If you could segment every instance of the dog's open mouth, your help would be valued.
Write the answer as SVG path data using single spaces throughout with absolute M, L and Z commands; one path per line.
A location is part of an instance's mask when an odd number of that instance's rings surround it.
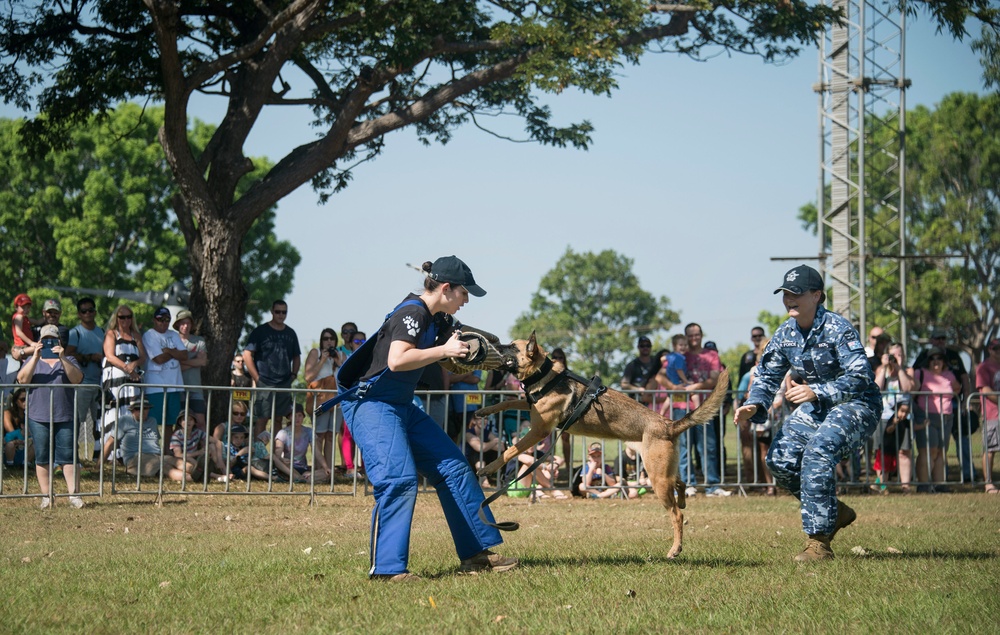
M 499 345 L 495 347 L 499 351 L 501 358 L 501 367 L 508 371 L 516 374 L 518 367 L 518 363 L 517 359 L 518 351 L 517 347 L 512 344 L 506 345 Z

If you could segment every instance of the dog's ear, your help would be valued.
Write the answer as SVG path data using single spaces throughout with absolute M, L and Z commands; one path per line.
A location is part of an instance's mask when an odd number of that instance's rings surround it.
M 537 349 L 537 345 L 535 331 L 533 330 L 529 338 L 528 342 L 526 346 L 526 353 L 529 359 L 533 359 L 536 353 Z

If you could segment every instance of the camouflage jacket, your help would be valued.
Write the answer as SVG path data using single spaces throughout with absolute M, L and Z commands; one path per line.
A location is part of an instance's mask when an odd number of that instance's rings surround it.
M 766 421 L 768 409 L 788 370 L 802 377 L 816 395 L 819 400 L 802 405 L 815 411 L 820 416 L 834 405 L 857 400 L 871 408 L 878 418 L 882 409 L 880 393 L 858 332 L 844 317 L 819 306 L 811 329 L 804 337 L 794 318 L 790 318 L 779 327 L 765 349 L 746 403 L 760 406 L 751 419 L 755 424 Z

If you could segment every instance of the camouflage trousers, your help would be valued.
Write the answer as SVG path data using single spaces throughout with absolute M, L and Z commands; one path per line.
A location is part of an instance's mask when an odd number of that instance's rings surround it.
M 834 530 L 837 514 L 836 481 L 836 466 L 848 453 L 857 449 L 872 434 L 879 422 L 878 414 L 864 404 L 857 402 L 847 402 L 819 412 L 814 403 L 804 404 L 795 410 L 777 432 L 768 452 L 766 463 L 777 484 L 792 493 L 800 502 L 803 529 L 806 534 L 829 534 Z

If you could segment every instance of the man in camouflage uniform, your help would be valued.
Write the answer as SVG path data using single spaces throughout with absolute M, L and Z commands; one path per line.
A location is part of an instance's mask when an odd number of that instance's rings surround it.
M 738 425 L 764 422 L 775 394 L 788 372 L 790 382 L 785 398 L 797 407 L 775 436 L 767 457 L 767 464 L 777 483 L 800 499 L 803 528 L 809 537 L 805 550 L 795 558 L 801 562 L 834 558 L 830 543 L 837 531 L 855 521 L 856 512 L 836 499 L 836 466 L 844 456 L 858 448 L 877 426 L 882 410 L 881 398 L 859 334 L 845 318 L 824 308 L 825 295 L 822 277 L 811 267 L 800 265 L 787 273 L 776 293 L 783 292 L 783 303 L 791 316 L 776 332 L 765 349 L 746 402 L 735 414 Z

